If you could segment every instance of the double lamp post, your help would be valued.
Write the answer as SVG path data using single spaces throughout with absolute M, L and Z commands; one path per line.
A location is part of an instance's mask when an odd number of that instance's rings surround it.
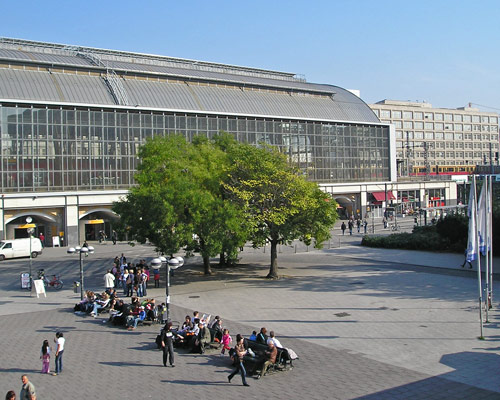
M 70 254 L 79 254 L 80 277 L 80 288 L 81 300 L 85 299 L 84 298 L 84 281 L 83 264 L 83 260 L 82 256 L 83 254 L 85 258 L 86 257 L 90 254 L 94 254 L 94 247 L 90 246 L 86 247 L 75 246 L 77 247 L 72 247 L 68 248 L 67 253 Z
M 159 256 L 161 257 L 156 258 L 151 261 L 152 268 L 160 268 L 161 264 L 166 265 L 166 310 L 164 318 L 165 321 L 169 321 L 170 317 L 170 312 L 169 308 L 170 302 L 170 296 L 169 292 L 170 282 L 170 271 L 176 269 L 180 267 L 184 264 L 184 259 L 181 257 L 173 257 L 168 259 L 163 256 Z

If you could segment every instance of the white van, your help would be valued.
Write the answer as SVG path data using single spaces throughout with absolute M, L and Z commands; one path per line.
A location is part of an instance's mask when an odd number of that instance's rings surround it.
M 30 256 L 30 238 L 21 238 L 23 239 L 6 240 L 0 241 L 0 261 L 1 261 L 7 258 L 28 257 Z M 31 257 L 36 258 L 40 254 L 42 254 L 42 245 L 40 239 L 36 238 L 31 238 Z

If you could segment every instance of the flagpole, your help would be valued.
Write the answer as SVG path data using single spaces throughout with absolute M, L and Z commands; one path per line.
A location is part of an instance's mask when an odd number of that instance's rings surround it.
M 479 292 L 479 306 L 480 328 L 480 335 L 479 339 L 484 341 L 483 330 L 482 302 L 482 293 L 481 270 L 481 265 L 480 256 L 479 241 L 477 227 L 476 225 L 474 228 L 474 236 L 473 240 L 475 241 L 475 245 L 478 253 L 477 260 L 478 286 Z M 474 221 L 477 221 L 477 199 L 476 182 L 476 178 L 477 177 L 473 176 L 473 183 L 472 188 L 474 197 L 473 202 L 473 215 Z
M 485 312 L 485 323 L 489 323 L 489 309 L 488 305 L 489 293 L 489 265 L 490 267 L 489 258 L 489 251 L 488 247 L 489 241 L 489 196 L 488 192 L 489 186 L 488 182 L 490 178 L 486 174 L 483 181 L 484 199 L 484 210 L 478 210 L 484 213 L 484 236 L 483 240 L 485 248 L 485 296 L 484 300 Z M 481 255 L 480 251 L 479 258 Z
M 492 200 L 493 192 L 493 188 L 492 184 L 493 176 L 490 175 L 489 184 L 489 198 L 488 196 L 489 202 L 489 214 L 488 218 L 490 222 L 488 236 L 489 234 L 489 242 L 490 262 L 490 266 L 489 270 L 490 278 L 489 280 L 490 284 L 489 288 L 488 307 L 492 307 L 493 297 L 493 239 L 493 222 L 492 218 L 493 212 L 493 204 Z

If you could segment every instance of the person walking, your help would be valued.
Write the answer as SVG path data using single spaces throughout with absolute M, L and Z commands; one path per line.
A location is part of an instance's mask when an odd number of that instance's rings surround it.
M 349 234 L 352 235 L 353 226 L 354 224 L 352 220 L 349 220 L 348 223 Z
M 243 364 L 243 357 L 248 353 L 244 346 L 244 340 L 242 336 L 238 334 L 237 343 L 235 349 L 234 360 L 235 358 L 236 367 L 234 371 L 228 376 L 228 382 L 231 383 L 231 380 L 239 371 L 241 375 L 243 386 L 250 386 L 246 381 L 246 371 Z
M 56 337 L 55 335 L 54 342 L 56 343 L 55 362 L 55 371 L 52 376 L 56 376 L 62 372 L 63 363 L 62 362 L 63 352 L 64 354 L 65 339 L 62 332 L 56 332 Z
M 113 244 L 114 245 L 116 245 L 117 239 L 118 235 L 117 237 L 117 233 L 114 229 L 112 232 L 112 236 L 111 236 Z
M 357 233 L 360 233 L 361 221 L 358 217 L 356 221 L 357 229 Z
M 364 219 L 363 222 L 364 234 L 367 234 L 367 229 L 368 223 L 366 219 Z
M 29 381 L 27 375 L 22 375 L 21 379 L 23 384 L 21 390 L 20 395 L 20 399 L 23 400 L 36 400 L 36 390 L 34 385 L 30 382 Z
M 174 360 L 174 356 L 173 343 L 174 335 L 172 331 L 172 322 L 167 322 L 161 334 L 161 342 L 163 354 L 163 364 L 166 368 L 167 364 L 167 358 L 171 367 L 175 367 Z
M 42 368 L 41 373 L 50 373 L 50 353 L 51 351 L 48 340 L 44 340 L 41 350 L 40 354 L 40 358 L 42 361 Z
M 341 228 L 343 236 L 344 235 L 345 235 L 346 226 L 345 222 L 342 222 Z

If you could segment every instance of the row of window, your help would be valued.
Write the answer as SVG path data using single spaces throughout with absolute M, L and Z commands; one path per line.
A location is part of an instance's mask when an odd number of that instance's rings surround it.
M 487 132 L 498 132 L 498 125 L 475 125 L 465 124 L 439 123 L 425 122 L 399 121 L 392 121 L 396 128 L 413 129 L 438 130 L 464 131 L 468 132 L 472 131 L 476 132 L 480 131 Z M 388 123 L 391 121 L 383 121 Z
M 487 141 L 498 142 L 498 134 L 465 134 L 461 133 L 441 132 L 434 132 L 412 131 L 402 131 L 396 130 L 396 139 L 413 139 L 446 140 L 466 140 Z
M 396 148 L 405 148 L 414 151 L 415 149 L 428 147 L 429 148 L 436 148 L 459 149 L 486 149 L 494 151 L 498 151 L 498 143 L 492 142 L 485 143 L 455 142 L 452 141 L 448 142 L 435 142 L 426 144 L 423 142 L 411 142 L 408 144 L 403 141 L 396 141 Z
M 455 113 L 454 114 L 448 113 L 431 112 L 409 111 L 379 109 L 372 109 L 378 117 L 382 119 L 386 118 L 410 120 L 418 120 L 460 122 L 467 122 L 487 124 L 498 124 L 498 117 L 494 116 L 475 115 Z

